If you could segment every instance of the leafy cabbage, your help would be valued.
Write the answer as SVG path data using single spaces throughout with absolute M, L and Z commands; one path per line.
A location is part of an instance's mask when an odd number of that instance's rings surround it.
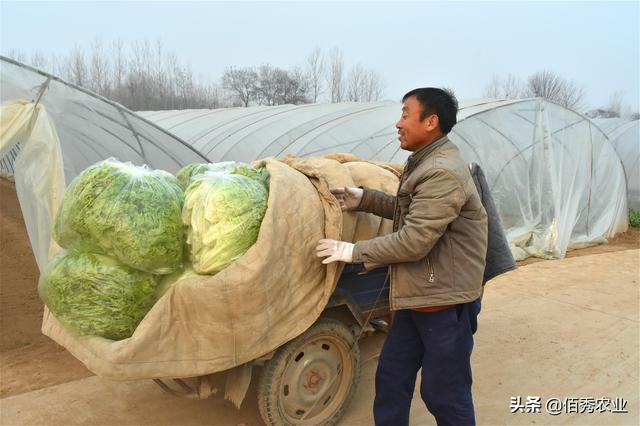
M 241 174 L 214 172 L 209 171 L 193 177 L 185 193 L 185 200 L 182 215 L 183 222 L 187 227 L 187 243 L 190 248 L 190 256 L 195 272 L 202 274 L 213 274 L 223 269 L 241 256 L 255 243 L 267 205 L 268 191 L 265 179 L 257 180 Z M 265 176 L 260 172 L 258 176 Z
M 184 268 L 177 271 L 171 274 L 159 277 L 158 284 L 155 294 L 155 299 L 158 300 L 175 284 L 180 281 L 187 278 L 191 277 L 200 276 L 193 269 L 192 265 L 187 261 L 185 264 Z
M 186 189 L 193 177 L 200 175 L 208 171 L 217 172 L 227 172 L 231 173 L 237 163 L 233 161 L 225 161 L 227 162 L 211 163 L 192 163 L 182 168 L 176 175 L 177 178 Z
M 63 253 L 52 260 L 40 278 L 38 285 L 38 291 L 43 301 L 58 320 L 81 335 L 99 336 L 114 340 L 120 340 L 131 336 L 137 326 L 155 302 L 155 293 L 157 285 L 155 277 L 151 274 L 131 268 L 110 257 L 87 253 Z
M 242 175 L 258 181 L 262 182 L 268 190 L 269 184 L 269 175 L 265 167 L 256 169 L 249 165 L 232 161 L 227 161 L 225 162 L 201 164 L 196 163 L 190 164 L 181 169 L 176 175 L 178 179 L 183 185 L 186 188 L 192 180 L 193 178 L 206 172 L 216 172 L 236 174 Z
M 64 248 L 113 256 L 125 264 L 140 270 L 156 274 L 168 274 L 180 268 L 183 260 L 184 230 L 181 221 L 183 190 L 178 180 L 168 172 L 140 167 L 110 159 L 95 164 L 86 169 L 72 181 L 66 191 L 54 225 L 53 238 Z

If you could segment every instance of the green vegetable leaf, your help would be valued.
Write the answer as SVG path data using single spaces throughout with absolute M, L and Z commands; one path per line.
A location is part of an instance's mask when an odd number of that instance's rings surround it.
M 125 264 L 140 270 L 157 274 L 169 274 L 182 266 L 184 237 L 181 217 L 183 190 L 178 180 L 168 172 L 140 167 L 110 159 L 90 166 L 73 180 L 66 191 L 54 225 L 53 237 L 58 244 L 64 248 L 113 256 Z
M 89 253 L 63 253 L 51 261 L 37 284 L 40 297 L 58 320 L 81 335 L 99 336 L 114 340 L 119 340 L 130 337 L 137 326 L 155 302 L 156 280 L 152 274 L 139 271 L 122 264 L 113 258 Z
M 266 170 L 257 174 L 258 180 L 240 174 L 208 171 L 193 177 L 185 193 L 185 201 L 182 214 L 183 223 L 187 226 L 187 243 L 190 248 L 190 255 L 194 270 L 201 274 L 215 274 L 243 255 L 255 242 L 267 207 L 268 189 L 265 178 Z

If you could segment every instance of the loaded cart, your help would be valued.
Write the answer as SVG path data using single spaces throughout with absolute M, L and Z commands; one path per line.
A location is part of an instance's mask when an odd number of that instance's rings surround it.
M 276 350 L 236 368 L 226 379 L 236 380 L 227 391 L 227 396 L 237 399 L 238 386 L 244 386 L 243 393 L 250 384 L 253 365 L 262 367 L 258 385 L 258 406 L 262 418 L 267 425 L 303 425 L 328 425 L 337 422 L 349 405 L 357 389 L 360 374 L 361 362 L 358 340 L 379 330 L 385 331 L 389 320 L 389 285 L 386 267 L 378 268 L 363 276 L 361 265 L 346 265 L 334 292 L 320 318 L 302 334 Z M 216 390 L 214 383 L 221 382 L 208 374 L 191 380 L 175 379 L 170 380 L 154 379 L 159 386 L 174 396 L 199 399 L 209 398 Z
M 46 307 L 41 331 L 65 348 L 96 375 L 115 380 L 152 379 L 170 394 L 192 398 L 206 398 L 216 391 L 219 372 L 226 375 L 225 396 L 239 407 L 251 380 L 253 366 L 262 366 L 258 390 L 258 407 L 266 424 L 334 424 L 347 407 L 356 389 L 360 370 L 358 338 L 387 326 L 389 316 L 387 269 L 384 265 L 368 265 L 366 274 L 362 265 L 322 264 L 315 252 L 316 243 L 323 237 L 353 242 L 391 233 L 392 221 L 362 212 L 343 212 L 329 189 L 346 186 L 365 186 L 389 193 L 396 193 L 400 174 L 395 166 L 346 158 L 309 158 L 285 157 L 280 159 L 270 158 L 254 163 L 255 167 L 265 167 L 270 177 L 267 204 L 256 241 L 243 255 L 212 276 L 181 272 L 161 294 L 129 337 L 117 341 L 91 335 L 80 335 L 66 327 Z

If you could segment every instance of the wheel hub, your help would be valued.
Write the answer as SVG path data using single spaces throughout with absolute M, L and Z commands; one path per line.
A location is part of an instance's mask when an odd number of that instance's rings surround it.
M 329 407 L 337 394 L 350 382 L 351 378 L 343 376 L 343 364 L 348 358 L 348 349 L 343 345 L 333 340 L 319 339 L 300 348 L 298 352 L 291 360 L 283 376 L 281 399 L 282 406 L 287 417 L 295 421 L 302 419 L 313 423 L 315 416 Z
M 319 370 L 320 369 L 313 368 L 305 374 L 305 376 L 303 379 L 303 387 L 313 394 L 317 394 L 318 390 L 321 388 L 323 383 L 327 378 L 327 374 Z

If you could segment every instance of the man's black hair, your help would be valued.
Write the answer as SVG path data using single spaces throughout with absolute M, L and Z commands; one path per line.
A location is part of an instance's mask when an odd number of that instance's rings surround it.
M 421 105 L 423 109 L 420 116 L 421 121 L 430 115 L 434 114 L 438 115 L 440 128 L 444 135 L 448 134 L 457 121 L 456 117 L 458 109 L 458 102 L 453 92 L 449 89 L 444 89 L 428 87 L 426 88 L 418 88 L 410 91 L 403 96 L 402 102 L 405 102 L 409 97 L 415 96 L 417 100 Z

